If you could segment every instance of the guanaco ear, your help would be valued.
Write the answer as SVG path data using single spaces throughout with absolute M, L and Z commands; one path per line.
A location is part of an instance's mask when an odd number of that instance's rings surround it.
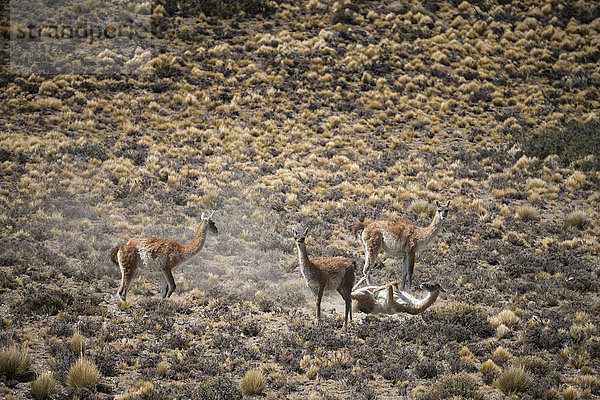
M 297 235 L 297 231 L 293 228 L 292 227 L 292 232 L 294 237 L 298 236 Z
M 440 201 L 436 200 L 436 205 L 439 209 L 441 207 L 439 202 Z
M 212 212 L 208 218 L 211 219 L 214 214 L 214 211 L 212 211 Z
M 310 228 L 306 228 L 304 232 L 304 237 L 307 237 L 309 229 Z
M 446 207 L 449 207 L 450 203 L 450 200 L 449 200 L 446 205 Z

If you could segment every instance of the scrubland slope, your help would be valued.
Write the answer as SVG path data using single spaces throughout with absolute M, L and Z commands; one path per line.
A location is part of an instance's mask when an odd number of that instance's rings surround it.
M 248 370 L 260 370 L 265 380 L 262 395 L 271 398 L 504 398 L 515 392 L 527 398 L 596 398 L 600 392 L 600 348 L 598 332 L 599 180 L 600 9 L 593 1 L 492 1 L 281 2 L 232 18 L 178 11 L 167 3 L 152 6 L 153 50 L 138 49 L 122 74 L 106 73 L 118 56 L 84 60 L 97 71 L 90 75 L 15 75 L 5 66 L 0 93 L 0 281 L 2 349 L 14 346 L 32 356 L 31 372 L 54 371 L 59 398 L 194 398 L 219 393 L 236 398 L 239 383 Z M 362 264 L 363 251 L 347 229 L 358 220 L 388 217 L 428 224 L 434 200 L 451 200 L 450 215 L 439 238 L 417 259 L 415 283 L 438 279 L 448 290 L 431 309 L 419 316 L 360 317 L 346 333 L 341 330 L 341 314 L 326 307 L 324 324 L 313 323 L 314 305 L 297 269 L 291 228 L 310 227 L 309 252 L 313 255 L 349 255 Z M 202 211 L 214 210 L 220 236 L 209 238 L 203 251 L 175 273 L 178 288 L 170 301 L 159 300 L 158 274 L 147 270 L 133 285 L 128 303 L 116 304 L 120 274 L 108 257 L 111 247 L 131 237 L 156 236 L 191 241 Z M 78 389 L 66 386 L 68 370 L 78 357 L 68 348 L 76 331 L 85 337 L 85 357 L 99 366 L 100 383 Z M 31 398 L 30 374 L 15 376 L 0 374 L 0 389 L 6 398 Z M 400 278 L 399 261 L 383 257 L 384 267 L 373 272 L 374 282 Z

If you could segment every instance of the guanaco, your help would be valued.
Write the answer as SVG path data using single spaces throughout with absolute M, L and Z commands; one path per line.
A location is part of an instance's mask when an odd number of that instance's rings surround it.
M 344 300 L 345 304 L 344 327 L 348 326 L 348 318 L 352 322 L 351 293 L 355 278 L 354 273 L 356 264 L 354 260 L 346 257 L 328 257 L 309 259 L 306 248 L 305 240 L 308 234 L 308 227 L 301 236 L 293 229 L 294 238 L 297 248 L 299 261 L 301 272 L 305 280 L 307 286 L 309 287 L 316 299 L 316 312 L 317 320 L 321 319 L 321 302 L 324 291 L 328 291 L 337 290 Z
M 393 220 L 377 220 L 368 224 L 356 223 L 352 228 L 352 233 L 356 238 L 360 234 L 361 243 L 365 253 L 365 263 L 363 269 L 363 276 L 357 283 L 354 288 L 359 287 L 365 280 L 367 285 L 371 286 L 370 271 L 376 260 L 378 254 L 382 249 L 391 256 L 396 257 L 404 255 L 402 274 L 401 290 L 411 290 L 415 259 L 415 255 L 419 252 L 441 232 L 442 224 L 448 213 L 450 201 L 443 205 L 436 201 L 437 210 L 434 217 L 428 227 L 420 227 L 404 220 L 399 221 Z
M 421 313 L 430 307 L 437 299 L 440 292 L 446 291 L 438 282 L 426 282 L 421 284 L 419 288 L 428 292 L 427 296 L 422 299 L 415 298 L 408 293 L 400 291 L 398 287 L 398 282 L 395 281 L 379 287 L 372 286 L 362 287 L 353 291 L 351 295 L 353 302 L 353 308 L 354 312 L 360 312 L 376 314 L 386 314 L 407 313 L 413 315 Z
M 218 234 L 218 230 L 212 219 L 212 213 L 209 217 L 202 213 L 201 221 L 194 238 L 190 244 L 182 244 L 172 240 L 152 237 L 132 239 L 113 248 L 111 252 L 111 259 L 121 270 L 121 282 L 118 294 L 121 300 L 125 302 L 128 289 L 138 272 L 138 267 L 142 264 L 146 267 L 153 266 L 158 268 L 162 273 L 161 293 L 163 298 L 169 298 L 176 287 L 172 272 L 175 267 L 188 260 L 199 252 L 203 247 L 209 231 L 214 234 Z

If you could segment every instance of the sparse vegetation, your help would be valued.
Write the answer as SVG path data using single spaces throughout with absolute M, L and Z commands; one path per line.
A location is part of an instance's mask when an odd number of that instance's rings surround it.
M 22 12 L 36 12 L 31 20 L 51 26 L 68 21 L 108 21 L 118 5 L 124 21 L 142 22 L 151 40 L 130 40 L 127 23 L 122 40 L 95 37 L 88 47 L 61 54 L 35 39 L 36 51 L 0 45 L 0 285 L 0 393 L 7 398 L 28 398 L 49 391 L 51 380 L 44 371 L 52 371 L 58 393 L 48 398 L 242 398 L 241 382 L 248 371 L 262 372 L 265 398 L 422 398 L 464 397 L 593 398 L 599 394 L 600 316 L 594 306 L 600 287 L 597 270 L 600 253 L 598 122 L 600 6 L 592 1 L 354 1 L 160 0 L 153 2 L 106 2 L 101 9 L 88 2 L 34 2 Z M 304 285 L 289 231 L 309 226 L 312 236 L 308 245 L 314 255 L 350 257 L 362 268 L 364 252 L 347 225 L 384 218 L 426 225 L 437 201 L 452 201 L 443 232 L 416 259 L 413 294 L 421 298 L 419 283 L 436 280 L 447 290 L 431 308 L 417 317 L 360 315 L 342 332 L 340 296 L 324 296 L 322 324 L 315 324 L 313 295 Z M 177 289 L 168 301 L 162 301 L 159 272 L 144 270 L 132 285 L 127 302 L 116 301 L 120 272 L 110 261 L 110 249 L 130 238 L 155 236 L 190 242 L 202 212 L 213 212 L 220 236 L 209 238 L 201 256 L 175 270 Z M 67 386 L 69 371 L 81 356 L 96 365 L 100 379 L 84 387 Z M 526 391 L 507 395 L 494 382 L 518 364 L 532 380 Z M 399 260 L 379 256 L 370 277 L 377 285 L 400 279 Z M 19 23 L 12 4 L 0 12 L 5 37 L 28 27 Z M 20 70 L 14 66 L 21 50 L 27 61 Z
M 531 157 L 535 157 L 543 159 L 551 155 L 558 155 L 561 163 L 567 165 L 574 163 L 579 167 L 585 170 L 600 170 L 600 120 L 593 120 L 584 122 L 573 121 L 561 129 L 552 129 L 544 131 L 538 131 L 531 135 L 523 135 L 522 140 L 524 151 Z

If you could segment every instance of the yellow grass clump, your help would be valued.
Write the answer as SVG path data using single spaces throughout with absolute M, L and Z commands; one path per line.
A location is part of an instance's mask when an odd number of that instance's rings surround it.
M 81 357 L 70 367 L 66 381 L 66 386 L 75 388 L 95 385 L 99 380 L 101 376 L 99 370 L 93 362 Z
M 539 221 L 541 217 L 539 213 L 535 207 L 527 205 L 525 205 L 517 207 L 516 213 L 519 218 L 525 221 Z
M 33 396 L 36 400 L 44 400 L 50 398 L 53 394 L 57 393 L 56 381 L 51 371 L 47 371 L 38 375 L 36 379 L 31 382 L 31 388 Z
M 506 326 L 510 329 L 514 329 L 518 328 L 521 323 L 521 318 L 516 315 L 512 310 L 504 310 L 494 316 L 489 318 L 489 321 L 492 326 L 496 328 L 502 325 Z
M 494 385 L 504 392 L 509 394 L 526 392 L 532 383 L 532 378 L 522 365 L 516 365 L 514 366 L 510 366 L 505 369 L 494 383 Z
M 248 371 L 247 371 L 240 382 L 240 388 L 242 392 L 245 396 L 249 396 L 256 395 L 263 393 L 266 385 L 266 381 L 264 375 L 260 370 L 253 369 Z
M 32 361 L 31 357 L 25 349 L 19 349 L 16 345 L 12 345 L 0 352 L 0 374 L 4 374 L 9 378 L 15 378 L 27 373 L 30 369 Z

